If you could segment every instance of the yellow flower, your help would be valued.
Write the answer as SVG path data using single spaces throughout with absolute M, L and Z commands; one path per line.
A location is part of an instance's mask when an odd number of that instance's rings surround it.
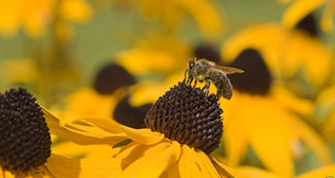
M 282 24 L 283 23 L 285 27 L 292 28 L 301 20 L 306 16 L 317 9 L 318 8 L 323 5 L 326 4 L 323 11 L 321 21 L 321 29 L 327 32 L 331 31 L 334 27 L 333 22 L 333 18 L 335 11 L 335 1 L 333 0 L 293 0 L 286 11 L 282 20 Z
M 52 126 L 46 124 L 48 118 L 43 116 L 43 113 L 35 98 L 25 89 L 20 88 L 18 89 L 12 89 L 0 95 L 0 132 L 0 178 L 33 177 L 67 177 L 71 178 L 86 177 L 110 177 L 118 173 L 120 161 L 116 159 L 90 159 L 86 158 L 82 159 L 74 158 L 67 158 L 51 153 L 51 143 L 49 130 Z
M 222 132 L 221 110 L 214 95 L 211 95 L 206 98 L 205 93 L 198 89 L 194 89 L 184 84 L 179 84 L 169 91 L 156 102 L 146 115 L 145 123 L 148 128 L 142 129 L 136 129 L 121 125 L 114 121 L 109 119 L 87 118 L 60 125 L 61 127 L 51 127 L 51 131 L 63 138 L 69 139 L 79 144 L 108 144 L 120 149 L 115 154 L 113 159 L 117 159 L 121 160 L 120 167 L 121 172 L 120 177 L 185 177 L 247 177 L 212 157 L 208 154 L 218 146 Z M 49 124 L 55 126 L 59 125 L 59 120 L 46 110 L 44 110 L 46 117 L 51 118 Z M 181 107 L 177 107 L 179 103 Z
M 90 18 L 92 14 L 91 9 L 89 5 L 86 1 L 82 0 L 20 0 L 12 1 L 0 0 L 0 10 L 2 14 L 0 18 L 0 32 L 3 36 L 8 37 L 13 36 L 17 32 L 19 28 L 23 28 L 26 33 L 32 37 L 38 37 L 42 35 L 53 20 L 55 20 L 55 13 L 59 13 L 60 18 L 62 18 L 66 21 L 82 22 L 86 22 Z
M 65 98 L 62 102 L 54 104 L 50 109 L 60 118 L 62 118 L 61 123 L 66 123 L 78 118 L 87 117 L 97 117 L 114 119 L 122 123 L 127 122 L 126 118 L 122 118 L 125 120 L 120 120 L 122 117 L 118 115 L 123 114 L 124 106 L 127 110 L 131 109 L 138 114 L 136 108 L 128 108 L 123 105 L 126 97 L 128 88 L 135 83 L 135 77 L 133 76 L 123 68 L 115 63 L 104 65 L 96 75 L 92 88 L 81 88 L 65 97 Z M 54 152 L 63 155 L 79 157 L 98 157 L 110 155 L 112 154 L 109 147 L 105 145 L 97 145 L 83 146 L 56 138 L 53 147 Z M 131 121 L 131 123 L 138 124 L 137 122 Z M 143 110 L 143 107 L 139 108 Z
M 223 136 L 223 141 L 227 155 L 227 159 L 230 164 L 235 165 L 239 164 L 243 159 L 249 145 L 250 145 L 265 167 L 284 177 L 292 177 L 294 174 L 294 158 L 298 160 L 303 156 L 307 148 L 313 151 L 323 164 L 330 162 L 330 154 L 325 144 L 313 129 L 312 129 L 298 117 L 296 113 L 305 116 L 311 115 L 312 105 L 308 101 L 296 98 L 289 92 L 273 83 L 270 72 L 264 62 L 261 55 L 255 50 L 249 49 L 242 52 L 230 65 L 244 70 L 245 74 L 236 74 L 229 77 L 235 89 L 234 95 L 230 101 L 222 100 L 221 102 L 225 107 L 225 133 Z
M 248 27 L 242 30 L 226 41 L 221 51 L 223 58 L 229 62 L 236 58 L 243 50 L 250 48 L 257 49 L 264 57 L 265 61 L 269 68 L 273 73 L 273 77 L 280 80 L 291 89 L 300 95 L 311 97 L 315 97 L 318 92 L 322 89 L 328 81 L 331 73 L 331 53 L 321 42 L 321 41 L 307 34 L 300 30 L 288 31 L 284 29 L 278 24 L 271 23 Z M 307 86 L 301 83 L 302 80 L 307 82 Z

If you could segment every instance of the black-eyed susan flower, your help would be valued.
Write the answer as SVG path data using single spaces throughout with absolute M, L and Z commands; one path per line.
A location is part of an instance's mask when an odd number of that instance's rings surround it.
M 297 24 L 305 17 L 323 5 L 325 5 L 324 9 L 323 10 L 321 21 L 321 29 L 327 32 L 331 31 L 334 27 L 333 22 L 333 18 L 335 11 L 335 1 L 333 0 L 311 0 L 307 1 L 303 0 L 295 0 L 293 1 L 286 1 L 290 3 L 283 17 L 282 22 L 286 27 L 291 28 L 292 28 Z M 286 0 L 279 0 L 281 1 L 285 1 Z
M 168 91 L 161 97 L 156 102 L 150 109 L 146 115 L 144 120 L 147 128 L 137 129 L 122 125 L 112 120 L 92 118 L 86 118 L 62 125 L 53 131 L 62 137 L 70 139 L 75 142 L 81 144 L 99 144 L 103 143 L 112 145 L 118 150 L 115 154 L 113 159 L 120 159 L 121 172 L 120 177 L 204 177 L 247 177 L 219 161 L 209 155 L 212 151 L 218 147 L 222 133 L 222 113 L 215 95 L 206 96 L 204 92 L 198 88 L 194 88 L 183 83 L 179 83 Z M 52 122 L 57 126 L 57 118 L 54 118 Z M 46 116 L 51 117 L 53 116 L 45 110 Z
M 310 98 L 314 98 L 321 89 L 327 84 L 331 74 L 331 61 L 332 57 L 328 48 L 315 36 L 313 27 L 305 27 L 313 25 L 304 25 L 305 22 L 299 25 L 296 30 L 288 30 L 283 28 L 280 24 L 272 23 L 251 26 L 243 29 L 226 41 L 222 48 L 221 53 L 224 60 L 231 61 L 234 59 L 244 50 L 248 48 L 256 49 L 264 56 L 266 64 L 272 72 L 274 78 L 279 80 L 292 91 L 298 95 Z M 308 16 L 306 21 L 310 21 Z
M 0 16 L 0 34 L 7 37 L 12 36 L 21 28 L 31 37 L 38 37 L 45 33 L 46 29 L 51 22 L 55 20 L 55 13 L 57 13 L 58 18 L 61 18 L 66 21 L 79 22 L 85 22 L 90 19 L 92 15 L 92 11 L 87 1 L 83 0 L 68 0 L 64 1 L 60 0 L 51 0 L 41 1 L 37 0 L 29 1 L 26 0 L 9 2 L 4 0 L 0 0 L 0 11 L 4 13 Z
M 312 108 L 311 103 L 305 100 L 295 98 L 291 93 L 281 87 L 275 85 L 269 69 L 263 59 L 259 52 L 253 49 L 247 49 L 240 54 L 234 61 L 229 64 L 230 66 L 242 69 L 246 73 L 227 76 L 230 78 L 235 90 L 234 95 L 229 102 L 222 100 L 225 110 L 226 118 L 224 122 L 225 128 L 225 133 L 223 137 L 223 141 L 226 152 L 228 163 L 235 165 L 239 164 L 243 159 L 249 146 L 251 147 L 265 167 L 284 177 L 290 177 L 294 175 L 294 160 L 299 161 L 304 154 L 308 151 L 312 151 L 318 158 L 321 164 L 330 163 L 330 154 L 325 144 L 315 131 L 299 118 L 296 113 L 300 113 L 300 115 L 310 115 Z
M 143 118 L 152 104 L 148 103 L 137 105 L 132 105 L 129 101 L 128 91 L 130 87 L 136 83 L 136 78 L 121 66 L 114 63 L 109 63 L 101 68 L 97 73 L 95 79 L 91 88 L 89 87 L 79 89 L 66 97 L 64 107 L 60 104 L 55 105 L 50 109 L 60 118 L 62 123 L 71 122 L 73 119 L 85 117 L 98 117 L 115 120 L 122 124 L 130 126 L 134 128 L 144 128 L 144 123 Z M 54 152 L 63 155 L 81 157 L 105 157 L 114 153 L 110 151 L 110 146 L 104 145 L 80 145 L 54 137 L 56 144 L 53 145 Z
M 118 167 L 119 163 L 116 159 L 112 160 L 108 159 L 87 159 L 67 158 L 51 153 L 51 142 L 49 130 L 50 125 L 47 125 L 46 121 L 47 119 L 44 115 L 40 107 L 36 102 L 36 99 L 25 89 L 20 88 L 18 89 L 12 89 L 0 95 L 0 178 L 35 177 L 67 177 L 71 178 L 84 177 L 110 177 L 117 174 Z

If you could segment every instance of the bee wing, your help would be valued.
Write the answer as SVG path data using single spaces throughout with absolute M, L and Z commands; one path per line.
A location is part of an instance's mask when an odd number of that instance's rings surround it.
M 221 66 L 215 65 L 214 68 L 222 71 L 226 73 L 227 74 L 242 73 L 245 71 L 237 68 L 236 68 L 224 66 Z

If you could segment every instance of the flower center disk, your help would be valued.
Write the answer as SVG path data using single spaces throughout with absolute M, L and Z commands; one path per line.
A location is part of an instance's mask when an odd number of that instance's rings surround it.
M 169 139 L 177 141 L 181 144 L 187 144 L 188 146 L 200 149 L 208 154 L 218 147 L 223 130 L 222 131 L 223 125 L 221 115 L 223 112 L 219 105 L 216 97 L 214 94 L 207 96 L 205 94 L 201 89 L 192 87 L 183 83 L 179 83 L 178 86 L 175 86 L 168 91 L 161 97 L 156 102 L 150 109 L 146 115 L 145 119 L 145 123 L 147 127 L 154 131 L 157 131 L 164 134 Z
M 11 89 L 4 94 L 0 94 L 0 166 L 7 169 L 17 171 L 26 171 L 30 169 L 44 164 L 51 153 L 50 146 L 51 148 L 51 143 L 49 131 L 44 118 L 43 113 L 36 101 L 36 99 L 26 90 L 21 88 L 19 89 Z

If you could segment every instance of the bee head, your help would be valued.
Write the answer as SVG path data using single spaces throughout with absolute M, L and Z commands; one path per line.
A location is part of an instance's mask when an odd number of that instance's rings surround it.
M 191 58 L 188 64 L 188 67 L 189 71 L 193 71 L 195 67 L 195 58 Z

